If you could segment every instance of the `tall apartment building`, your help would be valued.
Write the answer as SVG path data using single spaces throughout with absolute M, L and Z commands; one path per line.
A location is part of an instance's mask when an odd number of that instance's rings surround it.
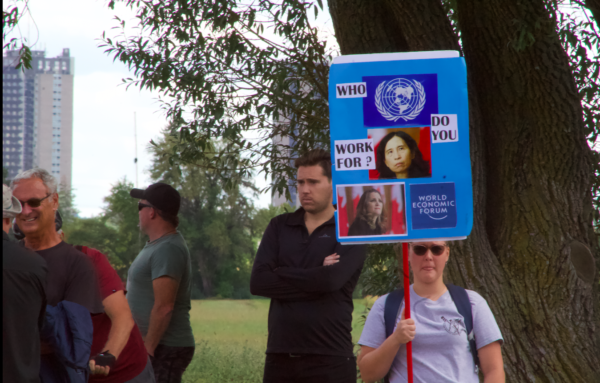
M 8 169 L 8 179 L 12 178 L 21 171 L 37 167 L 45 168 L 58 179 L 60 184 L 70 188 L 72 168 L 73 90 L 74 58 L 70 57 L 69 48 L 64 48 L 61 56 L 45 58 L 45 51 L 32 51 L 32 68 L 28 70 L 14 69 L 19 56 L 19 51 L 7 51 L 3 53 L 3 154 L 2 161 L 3 167 Z
M 300 207 L 299 197 L 297 191 L 296 182 L 292 179 L 288 179 L 288 189 L 290 193 L 290 199 L 287 199 L 285 193 L 281 194 L 275 191 L 271 198 L 271 204 L 274 206 L 280 206 L 286 203 L 293 207 Z M 292 147 L 294 143 L 294 139 L 292 137 L 285 135 L 283 136 L 277 135 L 273 137 L 273 144 L 277 146 L 282 146 L 287 148 Z M 289 119 L 283 118 L 285 117 L 280 117 L 279 122 L 283 121 L 288 124 Z M 290 160 L 290 166 L 293 166 L 294 160 Z M 289 148 L 284 150 L 289 153 Z
M 288 179 L 288 188 L 291 198 L 289 199 L 283 194 L 276 192 L 272 195 L 271 202 L 273 206 L 280 206 L 287 203 L 293 207 L 298 208 L 301 206 L 297 189 L 296 179 Z M 273 137 L 273 144 L 285 148 L 290 148 L 296 145 L 294 138 L 286 135 L 277 135 Z M 308 95 L 311 88 L 308 83 L 304 83 L 298 91 L 294 86 L 290 86 L 290 90 L 293 94 L 297 93 L 299 94 Z M 280 115 L 278 119 L 274 120 L 274 124 L 290 124 L 292 120 L 284 115 Z M 327 145 L 320 145 L 317 143 L 313 143 L 313 148 L 325 148 Z M 294 132 L 294 136 L 298 134 L 298 126 L 291 126 Z M 320 99 L 322 96 L 318 94 L 314 94 L 312 99 Z M 293 167 L 294 165 L 294 159 L 290 159 L 289 165 Z M 291 149 L 286 149 L 289 158 L 291 153 Z

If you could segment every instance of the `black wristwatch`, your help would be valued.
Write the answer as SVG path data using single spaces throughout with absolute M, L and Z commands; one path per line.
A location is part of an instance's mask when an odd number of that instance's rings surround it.
M 109 350 L 107 350 L 100 353 L 98 354 L 92 358 L 97 366 L 107 366 L 111 368 L 113 368 L 113 367 L 116 362 L 116 358 L 114 355 L 110 354 Z

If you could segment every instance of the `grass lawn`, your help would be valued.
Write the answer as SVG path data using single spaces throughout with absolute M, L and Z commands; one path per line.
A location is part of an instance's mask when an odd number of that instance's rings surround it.
M 196 349 L 193 361 L 187 369 L 183 379 L 184 383 L 255 382 L 262 382 L 262 377 L 267 338 L 267 322 L 268 310 L 270 300 L 192 300 L 192 308 L 190 312 L 191 323 L 196 343 Z M 356 299 L 354 304 L 352 341 L 357 342 L 364 324 L 365 304 L 372 303 L 365 299 Z

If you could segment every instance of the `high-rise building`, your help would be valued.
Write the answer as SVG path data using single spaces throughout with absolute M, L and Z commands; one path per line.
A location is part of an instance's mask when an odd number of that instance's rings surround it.
M 297 189 L 295 180 L 291 179 L 287 179 L 288 187 L 291 199 L 287 198 L 285 193 L 281 194 L 275 191 L 271 198 L 271 204 L 274 206 L 280 206 L 286 203 L 293 207 L 300 207 L 299 197 L 297 193 Z M 273 144 L 277 146 L 288 148 L 292 147 L 294 143 L 294 139 L 288 135 L 282 136 L 277 135 L 273 137 Z M 292 151 L 289 149 L 282 149 L 289 155 Z M 295 160 L 290 160 L 290 166 L 293 166 Z M 289 121 L 289 120 L 281 118 L 280 117 L 279 121 Z
M 61 56 L 45 58 L 45 51 L 32 51 L 32 68 L 24 71 L 15 68 L 19 55 L 19 51 L 5 51 L 3 55 L 3 167 L 8 169 L 8 179 L 12 178 L 21 171 L 37 167 L 43 168 L 52 173 L 63 187 L 71 188 L 72 158 L 72 135 L 74 58 L 70 57 L 69 48 L 64 48 Z
M 277 146 L 280 150 L 284 152 L 284 157 L 289 158 L 289 166 L 294 167 L 294 162 L 298 154 L 292 149 L 296 147 L 296 140 L 293 138 L 298 136 L 299 130 L 297 124 L 298 118 L 293 111 L 291 115 L 280 114 L 278 118 L 274 119 L 275 126 L 281 124 L 284 128 L 277 131 L 285 131 L 289 129 L 293 132 L 292 136 L 282 134 L 273 136 L 273 145 Z M 285 193 L 280 194 L 276 192 L 272 195 L 271 202 L 273 206 L 280 206 L 286 203 L 296 208 L 301 206 L 297 188 L 297 183 L 295 179 L 287 179 L 287 188 L 291 197 L 287 198 Z M 289 90 L 293 94 L 297 94 L 301 97 L 309 95 L 312 88 L 309 83 L 302 82 L 299 89 L 291 83 Z M 326 149 L 328 145 L 321 143 L 313 142 L 312 147 Z M 322 99 L 321 95 L 316 92 L 309 96 L 313 99 Z M 317 67 L 322 67 L 318 63 Z

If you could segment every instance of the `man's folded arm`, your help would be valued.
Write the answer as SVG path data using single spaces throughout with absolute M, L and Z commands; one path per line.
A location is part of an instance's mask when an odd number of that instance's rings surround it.
M 274 299 L 296 301 L 300 301 L 313 300 L 318 298 L 323 294 L 311 292 L 308 292 L 297 287 L 286 281 L 274 272 L 277 267 L 276 260 L 279 249 L 277 234 L 276 217 L 269 224 L 263 236 L 255 259 L 251 275 L 250 286 L 250 290 L 253 295 L 263 296 Z
M 292 285 L 304 291 L 314 293 L 327 293 L 340 290 L 354 274 L 363 267 L 366 255 L 366 246 L 362 245 L 349 245 L 343 246 L 339 244 L 336 247 L 336 253 L 340 255 L 339 262 L 330 266 L 322 266 L 309 269 L 305 269 L 289 267 L 280 267 L 274 272 Z

